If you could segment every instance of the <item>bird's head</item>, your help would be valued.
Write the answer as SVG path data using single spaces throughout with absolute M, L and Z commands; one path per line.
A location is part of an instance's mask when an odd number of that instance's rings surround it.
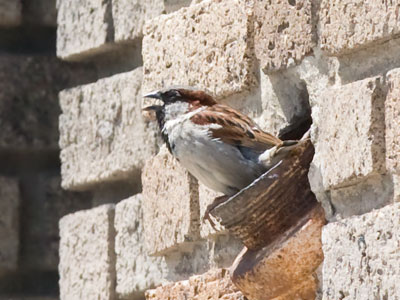
M 162 104 L 154 105 L 149 106 L 142 109 L 147 112 L 153 112 L 160 123 L 160 118 L 166 119 L 166 120 L 175 118 L 179 115 L 186 113 L 191 110 L 201 106 L 210 106 L 216 103 L 214 99 L 204 91 L 198 90 L 191 88 L 171 87 L 173 88 L 167 88 L 160 90 L 154 91 L 143 96 L 146 98 L 151 98 L 159 100 L 163 103 Z

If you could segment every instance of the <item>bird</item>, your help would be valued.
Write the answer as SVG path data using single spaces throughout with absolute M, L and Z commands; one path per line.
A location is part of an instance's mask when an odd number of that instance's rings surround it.
M 180 163 L 191 174 L 206 186 L 213 190 L 224 194 L 215 205 L 228 197 L 232 196 L 247 186 L 282 160 L 299 141 L 293 140 L 283 141 L 271 134 L 264 131 L 249 117 L 237 110 L 226 105 L 217 103 L 212 96 L 203 90 L 185 87 L 170 87 L 144 94 L 145 98 L 159 99 L 160 104 L 147 106 L 143 110 L 154 114 L 163 140 L 166 144 L 169 151 Z

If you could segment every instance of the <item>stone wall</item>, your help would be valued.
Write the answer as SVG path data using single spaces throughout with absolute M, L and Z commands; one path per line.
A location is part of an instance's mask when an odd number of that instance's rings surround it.
M 42 0 L 38 6 L 29 5 L 28 1 L 0 0 L 1 51 L 0 88 L 0 199 L 0 292 L 10 296 L 35 295 L 57 297 L 57 288 L 33 290 L 32 286 L 55 286 L 58 263 L 60 299 L 247 299 L 397 299 L 400 295 L 395 279 L 400 273 L 399 243 L 400 157 L 400 19 L 397 1 L 323 0 L 189 0 L 84 0 Z M 299 139 L 310 127 L 315 153 L 308 176 L 314 193 L 324 209 L 328 225 L 318 218 L 312 219 L 282 244 L 263 250 L 246 278 L 233 283 L 228 269 L 252 254 L 223 227 L 216 231 L 202 220 L 206 207 L 218 194 L 206 188 L 181 167 L 161 143 L 155 125 L 142 116 L 141 109 L 146 103 L 141 94 L 170 85 L 188 85 L 207 90 L 218 101 L 240 110 L 254 119 L 263 129 L 284 139 Z M 323 254 L 325 259 L 318 269 L 314 265 Z

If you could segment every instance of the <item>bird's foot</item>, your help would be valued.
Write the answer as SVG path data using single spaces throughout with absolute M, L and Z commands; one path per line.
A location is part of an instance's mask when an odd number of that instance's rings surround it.
M 230 197 L 228 196 L 221 196 L 216 198 L 215 198 L 212 203 L 208 205 L 204 214 L 203 218 L 203 222 L 206 222 L 204 221 L 208 220 L 212 228 L 217 231 L 216 225 L 214 221 L 212 219 L 210 215 L 210 213 L 215 207 L 224 202 Z

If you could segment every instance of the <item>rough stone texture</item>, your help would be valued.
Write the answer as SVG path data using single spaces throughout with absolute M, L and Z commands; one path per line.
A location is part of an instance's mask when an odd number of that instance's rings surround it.
M 132 1 L 128 0 L 115 0 L 112 4 L 112 9 L 115 32 L 115 42 L 131 40 L 143 36 L 143 29 L 145 21 L 160 15 L 164 9 L 164 1 L 160 0 L 145 1 L 137 0 Z
M 388 73 L 387 80 L 388 80 L 389 90 L 385 104 L 386 142 L 386 166 L 389 171 L 394 172 L 400 174 L 400 105 L 400 69 L 396 69 Z
M 64 300 L 71 299 L 115 299 L 115 264 L 114 241 L 115 236 L 114 229 L 114 205 L 105 205 L 90 210 L 82 211 L 63 217 L 60 221 L 60 263 L 59 267 L 60 281 L 60 298 Z
M 201 275 L 192 276 L 187 280 L 182 281 L 161 286 L 153 290 L 148 290 L 146 293 L 146 300 L 157 299 L 174 299 L 179 300 L 190 299 L 194 299 L 198 300 L 203 299 L 215 300 L 219 299 L 230 300 L 244 300 L 245 298 L 238 289 L 234 286 L 229 277 L 229 273 L 224 269 L 215 269 Z
M 19 263 L 24 269 L 46 271 L 56 271 L 59 261 L 58 251 L 59 247 L 59 238 L 58 223 L 61 217 L 79 210 L 86 209 L 91 207 L 91 197 L 90 193 L 77 193 L 64 191 L 61 187 L 61 179 L 58 173 L 47 173 L 37 174 L 37 173 L 21 181 L 24 217 L 21 221 L 22 226 L 20 259 Z
M 198 185 L 197 180 L 188 173 L 172 156 L 164 145 L 155 157 L 146 162 L 142 173 L 143 195 L 143 213 L 145 240 L 147 247 L 147 251 L 151 254 L 161 254 L 167 250 L 172 250 L 182 243 L 195 241 L 199 236 L 199 206 Z
M 32 24 L 44 26 L 50 26 L 55 27 L 57 24 L 57 19 L 56 0 L 37 0 L 33 1 L 24 1 L 24 21 Z
M 20 0 L 0 0 L 0 26 L 4 27 L 13 26 L 19 25 L 21 22 L 21 13 L 22 5 Z
M 323 268 L 323 299 L 395 299 L 400 297 L 400 292 L 397 279 L 400 275 L 400 254 L 397 247 L 400 242 L 400 204 L 394 204 L 364 215 L 342 220 L 335 223 L 331 223 L 324 227 L 322 234 L 323 249 L 325 258 Z
M 213 235 L 207 239 L 202 239 L 194 242 L 181 245 L 177 251 L 170 251 L 164 255 L 165 260 L 168 270 L 165 279 L 171 282 L 184 280 L 196 274 L 201 274 L 215 268 L 229 268 L 237 256 L 243 248 L 243 244 L 237 239 L 230 235 L 225 234 Z
M 115 42 L 126 42 L 143 36 L 143 29 L 145 22 L 165 12 L 170 12 L 190 4 L 190 0 L 153 0 L 149 1 L 133 0 L 135 1 L 127 0 L 115 0 L 112 2 L 113 22 L 115 30 L 115 34 L 114 36 Z
M 202 220 L 200 224 L 200 233 L 201 237 L 206 238 L 211 235 L 217 234 L 221 234 L 225 232 L 225 231 L 222 225 L 221 227 L 215 219 L 214 222 L 216 225 L 217 231 L 213 229 L 209 222 L 203 219 L 204 218 L 204 214 L 206 210 L 208 205 L 212 203 L 214 199 L 223 195 L 222 193 L 216 192 L 199 183 L 199 196 L 200 216 L 201 220 Z
M 361 0 L 322 0 L 320 10 L 320 17 L 321 35 L 320 37 L 322 49 L 332 54 L 342 54 L 368 46 L 374 42 L 381 42 L 395 37 L 400 32 L 399 21 L 400 23 L 399 7 L 397 1 L 386 1 L 374 0 L 366 2 Z
M 15 271 L 17 267 L 17 263 L 19 247 L 19 211 L 20 197 L 18 183 L 16 179 L 4 177 L 0 177 L 0 276 L 10 271 Z
M 89 188 L 93 185 L 103 182 L 121 180 L 140 181 L 140 172 L 145 160 L 157 151 L 157 142 L 155 124 L 144 123 L 141 113 L 141 93 L 142 69 L 138 68 L 131 72 L 124 73 L 100 80 L 95 83 L 86 85 L 60 92 L 60 102 L 63 113 L 60 117 L 60 139 L 62 170 L 62 186 L 67 189 L 80 190 Z
M 393 176 L 392 174 L 393 186 L 393 198 L 394 202 L 400 202 L 400 175 L 396 174 L 394 174 Z
M 277 299 L 287 300 L 304 299 L 315 299 L 315 294 L 317 286 L 314 276 L 316 270 L 323 260 L 321 240 L 321 234 L 322 228 L 325 223 L 325 218 L 323 210 L 317 206 L 301 223 L 281 235 L 280 239 L 257 251 L 253 251 L 246 248 L 239 254 L 232 266 L 230 271 L 233 282 L 242 292 L 247 298 L 260 300 Z
M 314 162 L 317 162 L 322 176 L 323 186 L 328 189 L 341 187 L 356 183 L 368 177 L 385 171 L 385 142 L 384 138 L 385 130 L 384 104 L 386 93 L 380 77 L 373 77 L 342 86 L 329 89 L 322 94 L 317 106 L 312 109 L 318 109 L 317 131 L 313 132 L 315 151 Z
M 306 55 L 312 52 L 312 48 L 315 43 L 313 37 L 312 10 L 312 0 L 291 1 L 283 0 L 264 0 L 255 2 L 254 14 L 255 20 L 255 51 L 258 59 L 260 59 L 261 68 L 267 71 L 274 71 L 289 67 L 300 62 Z
M 355 215 L 360 215 L 369 212 L 374 209 L 380 208 L 393 202 L 396 197 L 394 194 L 394 183 L 390 176 L 378 176 L 372 176 L 361 182 L 354 185 L 331 190 L 330 192 L 331 204 L 334 210 L 336 219 L 345 218 Z
M 155 0 L 145 1 L 135 0 L 131 1 L 127 0 L 97 0 L 91 1 L 87 0 L 83 1 L 75 0 L 57 0 L 58 15 L 57 48 L 57 55 L 63 59 L 68 60 L 82 60 L 93 58 L 98 54 L 102 54 L 122 49 L 118 43 L 132 43 L 134 40 L 143 36 L 143 28 L 145 22 L 165 12 L 170 12 L 190 4 L 190 0 Z
M 79 60 L 111 49 L 113 40 L 113 31 L 111 9 L 111 0 L 57 0 L 57 8 L 58 12 L 57 19 L 57 55 L 63 59 L 68 60 Z
M 233 0 L 223 1 L 215 1 L 207 0 L 197 4 L 180 10 L 174 13 L 157 17 L 147 24 L 144 30 L 143 49 L 144 73 L 144 82 L 143 91 L 148 92 L 155 89 L 171 85 L 197 86 L 199 88 L 207 89 L 218 98 L 246 90 L 257 84 L 255 64 L 253 55 L 250 20 L 246 5 L 242 2 Z
M 0 149 L 5 150 L 36 150 L 46 148 L 58 149 L 58 117 L 60 110 L 57 100 L 58 93 L 61 89 L 94 79 L 96 75 L 93 69 L 88 66 L 82 66 L 60 62 L 55 57 L 45 56 L 0 55 Z
M 144 243 L 145 236 L 144 235 L 142 205 L 142 195 L 138 194 L 117 204 L 115 211 L 115 223 L 116 237 L 115 241 L 116 263 L 116 274 L 117 278 L 116 287 L 116 291 L 119 298 L 124 299 L 139 299 L 144 297 L 144 291 L 160 284 L 167 273 L 165 261 L 161 258 L 153 257 L 149 257 L 145 248 Z

